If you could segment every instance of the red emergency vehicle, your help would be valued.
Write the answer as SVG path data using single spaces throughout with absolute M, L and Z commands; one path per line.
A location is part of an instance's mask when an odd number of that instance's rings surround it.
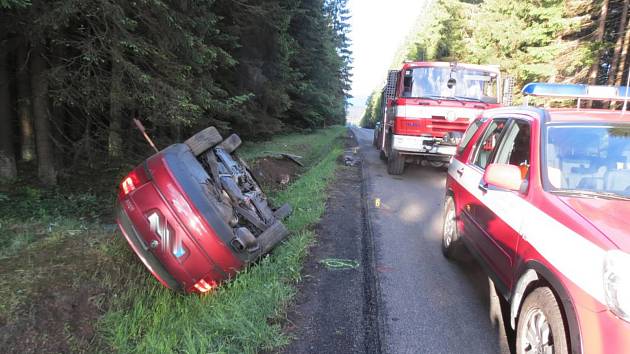
M 396 175 L 403 173 L 405 162 L 415 162 L 428 161 L 438 165 L 448 162 L 455 152 L 456 145 L 471 121 L 484 110 L 497 107 L 503 103 L 511 104 L 511 80 L 502 81 L 499 66 L 440 62 L 406 62 L 400 70 L 393 70 L 389 72 L 388 80 L 382 94 L 382 120 L 377 123 L 374 136 L 374 144 L 381 152 L 381 158 L 387 161 L 388 173 Z
M 447 176 L 442 249 L 445 256 L 453 259 L 464 244 L 487 270 L 498 291 L 509 304 L 511 325 L 516 331 L 516 353 L 630 353 L 630 113 L 618 111 L 575 109 L 541 109 L 523 106 L 488 110 L 468 128 L 449 167 Z M 530 96 L 550 96 L 586 100 L 601 99 L 623 101 L 626 97 L 626 89 L 595 86 L 543 84 L 534 83 L 524 86 L 523 93 Z

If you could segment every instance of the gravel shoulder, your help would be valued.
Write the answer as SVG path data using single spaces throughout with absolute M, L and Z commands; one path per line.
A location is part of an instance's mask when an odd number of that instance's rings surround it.
M 372 273 L 371 249 L 364 219 L 364 208 L 362 196 L 362 175 L 358 152 L 353 149 L 356 145 L 354 137 L 347 137 L 346 142 L 346 156 L 355 159 L 352 166 L 341 166 L 337 169 L 335 182 L 329 187 L 325 214 L 316 228 L 317 240 L 311 248 L 302 273 L 302 281 L 293 307 L 290 311 L 285 331 L 294 338 L 291 344 L 282 351 L 285 353 L 311 353 L 315 352 L 332 353 L 379 353 L 378 330 L 373 326 L 375 314 Z

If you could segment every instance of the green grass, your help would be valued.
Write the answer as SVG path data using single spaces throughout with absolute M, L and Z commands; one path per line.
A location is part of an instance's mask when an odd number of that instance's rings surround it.
M 343 131 L 340 127 L 317 133 L 317 138 L 309 136 L 293 136 L 283 137 L 281 146 L 285 145 L 293 153 L 300 140 L 306 137 L 320 153 L 308 153 L 313 166 L 300 178 L 286 189 L 279 192 L 274 198 L 277 203 L 290 202 L 295 212 L 285 221 L 292 234 L 288 240 L 256 265 L 240 273 L 236 278 L 213 293 L 205 296 L 176 294 L 162 287 L 142 270 L 136 280 L 142 279 L 139 284 L 129 283 L 130 288 L 122 294 L 109 313 L 104 316 L 100 329 L 109 346 L 120 352 L 156 352 L 171 353 L 176 352 L 199 353 L 215 352 L 236 353 L 249 353 L 276 348 L 289 342 L 289 338 L 282 333 L 280 324 L 287 306 L 295 293 L 294 283 L 299 282 L 303 259 L 315 236 L 309 227 L 319 220 L 325 209 L 326 188 L 333 176 L 337 165 L 336 160 L 342 151 L 338 137 Z M 250 160 L 262 151 L 246 154 Z M 277 148 L 278 142 L 266 146 Z M 135 273 L 142 266 L 136 265 Z
M 333 142 L 346 128 L 342 126 L 334 126 L 329 128 L 319 130 L 309 134 L 293 134 L 278 136 L 269 141 L 263 142 L 246 142 L 239 148 L 238 152 L 240 156 L 249 161 L 273 153 L 288 153 L 304 157 L 301 161 L 307 168 L 318 162 L 334 146 Z
M 238 153 L 250 162 L 270 152 L 286 152 L 303 156 L 305 167 L 301 176 L 282 190 L 275 191 L 270 195 L 277 205 L 289 201 L 295 211 L 285 222 L 292 235 L 270 255 L 209 295 L 181 295 L 164 288 L 154 279 L 129 248 L 121 234 L 110 227 L 114 222 L 111 211 L 121 169 L 113 169 L 101 178 L 81 176 L 80 180 L 51 190 L 34 188 L 24 181 L 0 190 L 0 298 L 9 299 L 0 303 L 0 318 L 9 321 L 25 321 L 36 326 L 34 319 L 21 318 L 23 311 L 34 306 L 45 306 L 46 292 L 70 294 L 83 287 L 97 290 L 98 296 L 90 299 L 103 315 L 97 323 L 97 336 L 90 342 L 74 339 L 72 332 L 65 339 L 76 352 L 135 352 L 246 353 L 277 348 L 291 340 L 280 331 L 286 308 L 295 294 L 295 284 L 299 281 L 303 258 L 314 238 L 311 226 L 318 221 L 324 211 L 327 186 L 333 177 L 337 158 L 342 152 L 339 136 L 345 131 L 345 127 L 332 127 L 308 135 L 298 134 L 282 136 L 269 142 L 245 144 Z

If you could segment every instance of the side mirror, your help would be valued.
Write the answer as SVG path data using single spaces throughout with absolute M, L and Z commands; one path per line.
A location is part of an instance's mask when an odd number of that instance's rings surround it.
M 521 171 L 518 166 L 506 164 L 489 164 L 487 167 L 483 176 L 483 180 L 485 184 L 512 191 L 520 191 L 523 181 L 521 177 Z
M 447 86 L 450 90 L 451 89 L 456 85 L 456 80 L 453 78 L 449 78 L 449 80 L 447 82 Z

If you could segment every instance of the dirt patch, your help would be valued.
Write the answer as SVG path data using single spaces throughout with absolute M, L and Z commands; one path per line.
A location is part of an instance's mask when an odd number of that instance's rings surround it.
M 264 157 L 256 160 L 251 169 L 254 177 L 258 182 L 264 186 L 275 190 L 280 189 L 292 182 L 300 172 L 300 166 L 294 162 L 284 158 Z
M 43 240 L 42 244 L 34 245 L 13 257 L 0 260 L 0 294 L 4 302 L 0 308 L 0 348 L 6 353 L 43 353 L 82 352 L 91 351 L 95 348 L 96 328 L 98 320 L 107 309 L 112 294 L 103 278 L 115 284 L 116 274 L 120 274 L 111 258 L 103 250 L 106 243 L 115 242 L 110 238 L 102 236 L 83 235 L 83 238 L 72 237 L 60 240 Z

